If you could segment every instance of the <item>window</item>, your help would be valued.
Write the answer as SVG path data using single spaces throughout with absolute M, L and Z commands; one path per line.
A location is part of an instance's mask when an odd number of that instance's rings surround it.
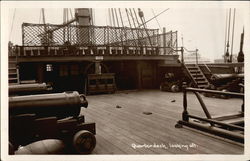
M 96 80 L 94 79 L 92 80 L 90 80 L 89 83 L 91 85 L 96 85 Z
M 71 65 L 71 75 L 78 75 L 79 73 L 79 68 L 78 64 L 73 64 L 75 65 Z
M 52 64 L 47 64 L 46 67 L 46 71 L 48 72 L 53 71 L 53 67 Z
M 65 65 L 60 65 L 60 69 L 59 74 L 61 76 L 68 76 L 68 66 L 64 64 Z

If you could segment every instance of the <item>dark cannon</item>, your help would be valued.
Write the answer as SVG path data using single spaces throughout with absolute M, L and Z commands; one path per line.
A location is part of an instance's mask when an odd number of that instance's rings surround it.
M 33 83 L 31 84 L 22 84 L 10 85 L 9 88 L 9 95 L 18 95 L 33 94 L 37 94 L 47 92 L 52 90 L 52 87 L 49 85 L 45 83 Z
M 32 152 L 18 148 L 19 147 L 35 147 L 32 151 L 36 154 L 42 154 L 41 150 L 37 150 L 38 145 L 44 146 L 44 142 L 52 149 L 61 149 L 60 153 L 69 154 L 87 154 L 92 152 L 96 144 L 95 133 L 95 123 L 86 123 L 85 120 L 84 115 L 80 115 L 81 107 L 87 108 L 88 103 L 84 95 L 80 95 L 77 91 L 69 92 L 49 94 L 18 96 L 9 97 L 9 141 L 11 144 L 12 149 L 9 153 L 16 151 L 15 154 L 29 154 Z M 61 147 L 65 144 L 65 148 Z M 57 145 L 52 144 L 57 142 Z
M 41 117 L 46 117 L 55 116 L 58 118 L 62 118 L 72 116 L 79 116 L 81 107 L 86 107 L 88 106 L 88 102 L 86 100 L 84 95 L 79 95 L 78 92 L 65 92 L 63 93 L 44 94 L 34 95 L 29 95 L 21 96 L 9 97 L 9 109 L 10 115 L 24 114 L 31 113 L 36 114 L 36 116 Z
M 236 92 L 244 93 L 243 92 L 243 87 L 242 87 L 238 84 L 243 84 L 244 82 L 244 74 L 242 73 L 236 74 L 237 73 L 233 74 L 213 74 L 210 79 L 211 85 L 206 88 L 207 89 L 223 91 Z M 207 97 L 214 96 L 220 98 L 229 98 L 230 96 L 212 94 L 210 93 L 205 93 L 205 96 L 209 96 Z

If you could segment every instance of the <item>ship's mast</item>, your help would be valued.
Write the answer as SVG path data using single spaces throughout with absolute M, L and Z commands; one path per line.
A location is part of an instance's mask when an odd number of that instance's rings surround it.
M 237 61 L 240 62 L 244 62 L 244 55 L 243 50 L 244 36 L 244 26 L 243 28 L 243 32 L 241 34 L 240 48 L 240 50 L 238 54 Z

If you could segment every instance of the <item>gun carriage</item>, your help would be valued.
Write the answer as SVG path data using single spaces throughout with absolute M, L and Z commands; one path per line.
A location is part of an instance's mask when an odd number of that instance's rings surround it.
M 19 96 L 15 96 L 9 97 L 9 112 L 10 116 L 9 120 L 10 126 L 9 132 L 10 136 L 10 141 L 13 146 L 13 150 L 17 150 L 17 154 L 20 153 L 17 148 L 20 146 L 25 146 L 33 142 L 36 142 L 40 140 L 51 139 L 57 139 L 62 141 L 65 147 L 62 153 L 77 153 L 86 154 L 91 153 L 94 148 L 96 144 L 95 133 L 95 123 L 86 123 L 83 115 L 80 115 L 81 107 L 87 108 L 88 103 L 84 95 L 80 95 L 78 92 L 74 91 L 70 92 L 47 94 L 31 95 Z

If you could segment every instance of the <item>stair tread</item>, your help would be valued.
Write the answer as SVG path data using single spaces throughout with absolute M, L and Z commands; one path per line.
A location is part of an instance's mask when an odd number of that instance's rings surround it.
M 209 83 L 207 82 L 197 82 L 198 85 L 207 84 Z
M 18 73 L 14 72 L 16 73 L 13 73 L 12 72 L 7 74 L 12 75 L 16 75 Z
M 17 80 L 19 78 L 9 78 L 9 80 Z
M 198 87 L 207 87 L 207 85 L 201 84 L 203 85 L 198 85 Z
M 11 67 L 7 68 L 12 70 L 13 69 L 18 69 L 15 67 Z
M 195 80 L 207 80 L 203 77 L 194 77 Z

